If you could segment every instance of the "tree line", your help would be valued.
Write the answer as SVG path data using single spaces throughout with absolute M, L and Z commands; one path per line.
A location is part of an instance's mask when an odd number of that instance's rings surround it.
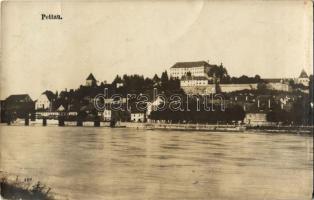
M 151 112 L 149 118 L 153 120 L 164 120 L 173 123 L 204 123 L 202 124 L 211 123 L 231 123 L 235 122 L 244 121 L 245 113 L 242 107 L 237 105 L 227 108 L 223 111 L 219 105 L 215 105 L 214 108 L 209 111 L 204 110 L 202 105 L 200 110 L 196 109 L 195 103 L 190 109 L 186 109 L 182 110 L 174 111 L 168 107 L 165 109 L 160 111 L 156 110 Z

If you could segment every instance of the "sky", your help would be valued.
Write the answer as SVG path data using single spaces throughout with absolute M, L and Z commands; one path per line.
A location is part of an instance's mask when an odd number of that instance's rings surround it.
M 0 100 L 12 94 L 28 93 L 35 100 L 45 90 L 77 89 L 84 82 L 89 73 L 93 73 L 97 80 L 111 82 L 117 74 L 140 74 L 150 77 L 168 69 L 176 62 L 205 60 L 212 64 L 218 64 L 223 63 L 231 76 L 249 75 L 253 77 L 256 73 L 265 78 L 297 77 L 304 68 L 308 74 L 313 72 L 312 4 L 310 0 L 266 1 L 249 0 L 231 1 L 206 0 L 184 1 L 167 0 L 161 1 L 117 1 L 73 2 L 69 1 L 57 2 L 3 2 L 1 10 L 1 38 L 2 52 L 0 74 Z M 63 20 L 41 20 L 41 14 L 60 14 Z

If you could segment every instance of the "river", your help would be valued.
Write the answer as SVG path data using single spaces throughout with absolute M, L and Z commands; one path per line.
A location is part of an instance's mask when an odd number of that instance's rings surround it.
M 14 174 L 31 177 L 35 180 L 39 180 L 51 187 L 57 198 L 74 200 L 85 199 L 97 200 L 102 199 L 117 199 L 121 200 L 130 199 L 154 199 L 221 200 L 278 200 L 293 200 L 310 199 L 312 191 L 313 141 L 312 136 L 291 134 L 240 133 L 192 132 L 126 129 L 120 128 L 113 129 L 107 128 L 81 127 L 50 127 L 0 126 L 0 141 L 1 149 L 0 170 Z

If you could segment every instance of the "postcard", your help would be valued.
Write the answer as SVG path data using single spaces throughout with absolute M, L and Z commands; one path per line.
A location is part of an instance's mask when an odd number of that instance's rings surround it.
M 313 2 L 309 0 L 212 0 L 178 1 L 174 0 L 64 1 L 9 1 L 1 1 L 0 134 L 0 199 L 9 200 L 161 200 L 268 200 L 272 199 L 289 200 L 314 200 L 313 191 Z

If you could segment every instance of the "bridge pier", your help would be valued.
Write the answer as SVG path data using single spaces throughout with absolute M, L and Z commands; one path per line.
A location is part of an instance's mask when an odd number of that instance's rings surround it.
M 94 123 L 94 127 L 100 127 L 100 121 L 99 120 L 95 120 Z
M 83 121 L 81 120 L 77 120 L 77 126 L 83 126 Z
M 58 120 L 58 126 L 64 126 L 65 125 L 64 120 L 63 118 L 59 117 Z
M 25 118 L 25 126 L 29 126 L 29 118 Z
M 45 118 L 43 118 L 42 126 L 43 124 L 43 126 L 47 126 L 47 119 Z

